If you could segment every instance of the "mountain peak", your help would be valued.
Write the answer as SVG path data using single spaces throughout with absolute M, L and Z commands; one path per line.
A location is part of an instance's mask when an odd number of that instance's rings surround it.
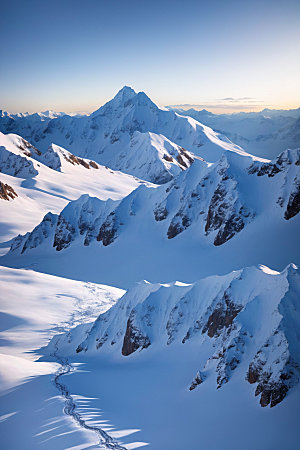
M 132 97 L 132 96 L 136 95 L 136 93 L 133 88 L 129 87 L 131 86 L 124 85 L 118 92 L 115 97 L 120 96 Z
M 120 89 L 113 99 L 109 101 L 91 114 L 91 117 L 94 117 L 98 115 L 107 114 L 109 111 L 118 109 L 120 107 L 125 107 L 129 101 L 137 95 L 137 94 L 132 88 L 128 86 L 125 86 L 121 89 Z

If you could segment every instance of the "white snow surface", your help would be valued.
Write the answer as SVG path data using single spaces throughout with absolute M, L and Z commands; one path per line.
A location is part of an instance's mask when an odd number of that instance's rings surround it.
M 92 434 L 74 426 L 73 421 L 62 414 L 62 402 L 51 381 L 58 367 L 57 363 L 37 361 L 40 356 L 38 352 L 40 347 L 46 345 L 50 337 L 69 329 L 76 324 L 87 322 L 96 318 L 100 311 L 104 312 L 114 304 L 124 291 L 111 287 L 75 281 L 34 272 L 30 270 L 18 270 L 0 267 L 1 294 L 0 325 L 0 415 L 1 449 L 71 448 L 86 448 L 87 444 L 93 445 L 98 441 Z

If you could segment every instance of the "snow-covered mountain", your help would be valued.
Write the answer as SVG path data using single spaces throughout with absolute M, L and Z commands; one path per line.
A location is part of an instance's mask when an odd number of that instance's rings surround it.
M 159 278 L 158 274 L 161 270 L 167 277 L 169 262 L 149 271 L 147 260 L 154 258 L 168 262 L 170 251 L 180 267 L 181 256 L 188 258 L 181 272 L 190 276 L 185 280 L 197 279 L 197 273 L 213 274 L 217 266 L 222 273 L 232 269 L 256 263 L 271 263 L 265 256 L 270 254 L 269 241 L 274 242 L 274 248 L 283 247 L 273 259 L 273 264 L 277 267 L 278 257 L 287 260 L 298 234 L 300 204 L 299 199 L 299 157 L 300 149 L 286 151 L 273 161 L 265 161 L 227 151 L 219 161 L 213 164 L 197 160 L 192 166 L 166 185 L 155 187 L 142 185 L 120 201 L 105 201 L 85 195 L 70 203 L 58 214 L 46 214 L 43 220 L 33 231 L 17 237 L 13 242 L 5 261 L 18 266 L 26 261 L 34 262 L 39 267 L 43 267 L 50 255 L 53 261 L 64 261 L 56 252 L 68 250 L 65 258 L 71 258 L 78 266 L 92 274 L 96 267 L 101 268 L 105 258 L 105 269 L 101 271 L 101 277 L 112 269 L 113 259 L 122 254 L 129 264 L 124 269 L 124 277 L 128 269 L 145 276 Z M 239 252 L 234 263 L 230 257 L 232 251 Z M 80 252 L 80 261 L 76 262 L 76 252 Z M 55 263 L 55 272 L 59 269 L 59 264 Z M 143 255 L 141 263 L 138 248 Z M 53 271 L 54 267 L 47 266 L 47 270 Z M 146 268 L 146 272 L 139 272 Z
M 40 221 L 45 213 L 49 211 L 57 214 L 70 200 L 75 200 L 86 193 L 104 200 L 109 198 L 119 199 L 125 196 L 143 182 L 133 177 L 104 167 L 91 160 L 77 157 L 61 147 L 51 144 L 46 152 L 42 153 L 20 136 L 13 134 L 6 135 L 0 132 L 0 160 L 1 208 L 0 235 L 3 240 L 9 240 L 17 233 L 23 233 Z M 4 204 L 3 199 L 8 200 Z
M 54 143 L 71 151 L 74 155 L 92 159 L 99 163 L 149 181 L 162 183 L 167 181 L 181 169 L 188 167 L 194 159 L 194 154 L 211 162 L 216 161 L 221 155 L 224 150 L 245 154 L 242 148 L 234 144 L 227 138 L 189 117 L 185 117 L 167 109 L 161 109 L 150 100 L 144 92 L 137 93 L 129 87 L 124 86 L 114 98 L 89 116 L 74 117 L 66 115 L 49 120 L 39 120 L 30 116 L 10 118 L 0 118 L 0 131 L 20 134 L 35 145 L 42 152 L 46 151 L 50 144 Z
M 285 151 L 275 160 L 271 162 L 257 160 L 237 155 L 231 155 L 228 151 L 217 163 L 209 164 L 204 161 L 197 161 L 192 167 L 166 186 L 155 188 L 149 188 L 144 185 L 135 190 L 120 202 L 103 201 L 85 195 L 67 205 L 59 216 L 53 216 L 52 233 L 46 237 L 50 239 L 50 244 L 57 248 L 56 242 L 61 241 L 57 251 L 67 247 L 80 236 L 86 246 L 93 240 L 101 241 L 104 246 L 112 244 L 133 222 L 144 222 L 147 212 L 151 211 L 152 221 L 157 223 L 165 221 L 166 237 L 171 240 L 191 227 L 214 245 L 219 246 L 231 239 L 259 214 L 266 214 L 268 209 L 277 209 L 280 216 L 288 220 L 297 215 L 300 209 L 299 197 L 300 181 L 300 150 Z M 49 219 L 48 214 L 32 233 L 18 237 L 12 247 L 12 252 L 19 251 L 23 253 L 38 246 L 36 237 Z M 256 194 L 254 199 L 249 198 L 249 192 Z M 36 244 L 29 244 L 28 239 Z
M 293 110 L 277 110 L 265 109 L 260 112 L 225 114 L 214 114 L 206 110 L 199 111 L 194 109 L 182 110 L 184 109 L 172 109 L 183 115 L 187 115 L 204 124 L 225 135 L 235 143 L 239 145 L 252 154 L 262 157 L 272 159 L 286 148 L 295 148 L 299 146 L 300 138 L 300 108 Z
M 0 135 L 0 238 L 1 286 L 4 290 L 0 306 L 0 376 L 3 390 L 0 414 L 0 424 L 4 447 L 19 450 L 25 442 L 32 449 L 75 448 L 100 448 L 131 449 L 150 444 L 153 450 L 196 450 L 200 448 L 241 450 L 286 448 L 296 450 L 299 439 L 300 346 L 299 271 L 300 253 L 299 241 L 300 211 L 300 148 L 286 149 L 272 160 L 252 156 L 220 134 L 191 118 L 156 106 L 146 95 L 125 87 L 112 100 L 89 116 L 75 117 L 51 112 L 18 115 L 0 114 Z M 131 433 L 139 433 L 135 442 Z
M 129 291 L 112 307 L 105 313 L 100 315 L 94 323 L 81 325 L 62 336 L 54 337 L 49 346 L 50 353 L 58 345 L 60 354 L 69 355 L 80 352 L 99 353 L 100 351 L 121 353 L 124 357 L 151 347 L 164 348 L 173 345 L 187 345 L 191 340 L 201 347 L 206 360 L 204 364 L 199 363 L 199 370 L 195 377 L 191 374 L 190 391 L 206 382 L 207 377 L 215 377 L 217 389 L 229 382 L 236 371 L 242 382 L 255 385 L 255 395 L 260 397 L 260 406 L 275 406 L 284 399 L 289 390 L 299 382 L 300 372 L 300 338 L 299 334 L 300 318 L 300 274 L 296 266 L 290 265 L 281 273 L 275 272 L 264 266 L 246 268 L 221 277 L 206 278 L 188 286 L 182 283 L 160 284 L 140 283 Z

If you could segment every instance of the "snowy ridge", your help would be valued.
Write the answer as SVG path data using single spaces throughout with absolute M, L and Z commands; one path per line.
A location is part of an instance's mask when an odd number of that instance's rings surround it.
M 28 233 L 23 237 L 19 235 L 14 241 L 12 245 L 12 252 L 19 251 L 23 253 L 27 250 L 35 248 L 44 243 L 46 239 L 51 239 L 54 248 L 58 251 L 67 248 L 78 236 L 83 236 L 84 240 L 84 245 L 89 245 L 90 241 L 97 237 L 97 230 L 102 222 L 118 202 L 110 199 L 103 201 L 97 198 L 90 197 L 88 194 L 84 194 L 78 199 L 68 204 L 59 215 L 57 214 L 47 213 L 40 224 L 30 233 Z
M 208 355 L 206 363 L 191 380 L 190 391 L 205 382 L 206 378 L 213 376 L 216 380 L 216 386 L 220 388 L 229 381 L 235 370 L 241 379 L 255 385 L 255 395 L 260 396 L 260 406 L 274 406 L 283 400 L 289 390 L 298 383 L 300 372 L 300 340 L 298 332 L 300 323 L 300 286 L 299 269 L 292 264 L 280 273 L 272 271 L 265 266 L 251 267 L 233 272 L 225 276 L 205 278 L 193 284 L 185 285 L 181 283 L 161 284 L 140 283 L 130 290 L 107 312 L 100 315 L 94 323 L 80 326 L 72 330 L 64 336 L 54 337 L 48 347 L 49 352 L 57 343 L 60 354 L 69 355 L 75 352 L 116 352 L 126 356 L 152 347 L 157 349 L 175 345 L 188 345 L 192 341 L 203 348 L 203 353 Z
M 114 98 L 89 116 L 74 117 L 66 115 L 48 121 L 42 120 L 33 122 L 27 117 L 11 118 L 7 124 L 7 118 L 0 120 L 0 130 L 7 132 L 13 131 L 22 135 L 35 144 L 40 150 L 45 151 L 52 142 L 71 150 L 74 155 L 84 158 L 90 158 L 99 163 L 153 182 L 164 182 L 177 173 L 179 167 L 183 169 L 190 164 L 193 157 L 191 153 L 212 162 L 218 160 L 222 152 L 226 150 L 246 155 L 242 148 L 234 144 L 227 138 L 193 119 L 165 109 L 161 109 L 151 101 L 144 92 L 136 92 L 132 89 L 125 86 Z M 149 173 L 147 179 L 147 170 L 150 166 L 150 162 L 156 165 Z M 143 133 L 143 137 L 136 133 Z
M 38 170 L 32 160 L 32 158 L 38 157 L 41 153 L 32 145 L 20 136 L 13 134 L 6 135 L 0 132 L 0 170 L 1 172 L 12 176 L 24 178 L 32 178 L 38 174 Z
M 100 241 L 105 246 L 112 244 L 118 237 L 138 224 L 140 229 L 150 221 L 169 241 L 189 229 L 192 236 L 196 233 L 209 243 L 219 246 L 224 244 L 240 232 L 259 215 L 265 216 L 270 213 L 274 215 L 274 220 L 289 220 L 299 213 L 299 150 L 285 152 L 274 162 L 258 162 L 249 157 L 227 152 L 223 155 L 219 162 L 212 164 L 196 160 L 192 166 L 167 185 L 153 188 L 142 185 L 118 203 L 109 202 L 106 206 L 96 199 L 87 200 L 86 196 L 70 204 L 61 212 L 59 222 L 51 218 L 52 233 L 42 233 L 49 244 L 59 250 L 67 247 L 79 236 L 85 246 L 94 241 Z M 49 219 L 47 215 L 43 222 L 29 234 L 17 237 L 11 248 L 11 252 L 24 252 L 36 247 L 41 243 L 39 236 Z M 260 172 L 273 174 L 265 177 L 260 177 Z M 88 202 L 90 206 L 83 207 L 83 203 Z M 60 245 L 56 244 L 59 235 Z
M 36 148 L 20 136 L 13 134 L 6 135 L 0 132 L 0 175 L 1 191 L 0 198 L 2 211 L 0 225 L 0 234 L 3 240 L 10 240 L 19 233 L 24 233 L 36 226 L 47 212 L 58 213 L 72 200 L 78 199 L 81 195 L 86 193 L 104 200 L 111 198 L 115 200 L 124 197 L 144 181 L 123 173 L 111 170 L 107 167 L 102 166 L 91 160 L 77 157 L 61 147 L 51 144 L 45 153 L 41 154 Z M 11 200 L 6 202 L 2 200 Z

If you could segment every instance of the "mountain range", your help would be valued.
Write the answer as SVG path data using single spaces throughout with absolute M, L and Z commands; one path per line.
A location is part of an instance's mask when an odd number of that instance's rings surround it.
M 156 106 L 146 94 L 125 86 L 107 103 L 91 114 L 74 116 L 50 111 L 33 114 L 0 114 L 0 246 L 1 282 L 4 294 L 1 304 L 0 348 L 1 352 L 0 376 L 3 386 L 0 423 L 5 435 L 4 448 L 20 449 L 24 440 L 30 449 L 76 448 L 131 449 L 147 445 L 154 450 L 241 449 L 297 449 L 299 440 L 300 318 L 299 238 L 300 214 L 300 155 L 297 111 L 226 115 L 214 115 L 205 111 L 176 111 Z M 138 441 L 132 441 L 132 433 L 137 433 Z

